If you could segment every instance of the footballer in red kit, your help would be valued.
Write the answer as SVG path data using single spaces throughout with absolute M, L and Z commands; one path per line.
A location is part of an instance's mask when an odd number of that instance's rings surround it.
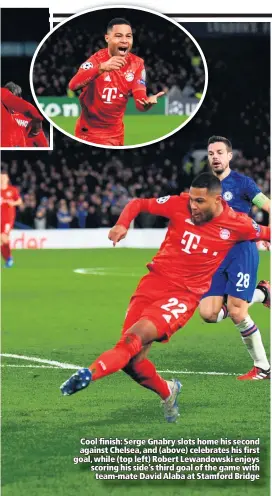
M 4 88 L 1 88 L 1 147 L 26 147 L 26 139 L 22 127 L 18 126 L 14 116 L 15 112 L 19 113 L 31 118 L 33 125 L 41 122 L 43 118 L 36 108 L 31 104 L 21 98 L 21 87 L 10 81 Z
M 140 111 L 148 111 L 165 92 L 147 97 L 146 93 L 145 70 L 143 59 L 131 53 L 133 42 L 133 37 L 131 25 L 126 19 L 116 18 L 109 22 L 105 37 L 108 47 L 100 50 L 90 57 L 81 65 L 79 70 L 69 83 L 69 88 L 74 91 L 81 89 L 82 91 L 79 98 L 81 106 L 81 114 L 76 125 L 75 136 L 92 143 L 108 146 L 124 146 L 124 128 L 123 119 L 129 97 L 132 93 L 136 107 Z
M 11 268 L 14 264 L 10 248 L 10 241 L 9 236 L 14 224 L 16 215 L 16 206 L 21 205 L 22 201 L 18 192 L 17 188 L 9 184 L 9 178 L 7 172 L 2 171 L 1 174 L 1 241 L 1 254 L 5 262 L 5 268 Z
M 25 140 L 25 146 L 30 148 L 33 147 L 49 147 L 48 141 L 42 129 L 42 122 L 33 122 L 33 119 L 22 114 L 14 111 L 13 116 L 17 124 L 22 130 Z
M 148 212 L 152 214 L 167 217 L 170 221 L 166 236 L 158 252 L 148 265 L 149 273 L 142 278 L 130 302 L 121 337 L 114 348 L 103 353 L 87 368 L 81 369 L 70 377 L 61 387 L 63 395 L 70 395 L 86 387 L 92 382 L 111 374 L 121 369 L 139 384 L 156 392 L 164 402 L 164 412 L 167 422 L 174 422 L 179 414 L 177 400 L 182 385 L 175 379 L 169 381 L 165 380 L 158 374 L 154 365 L 146 356 L 153 341 L 168 341 L 173 334 L 187 323 L 198 306 L 201 296 L 208 290 L 213 275 L 228 252 L 238 242 L 244 240 L 270 240 L 270 228 L 258 225 L 246 215 L 234 211 L 221 197 L 222 189 L 220 180 L 212 174 L 204 173 L 195 178 L 191 186 L 189 194 L 184 193 L 179 196 L 168 196 L 156 199 L 135 199 L 128 203 L 114 227 L 110 230 L 109 237 L 114 245 L 126 236 L 131 221 L 141 212 Z

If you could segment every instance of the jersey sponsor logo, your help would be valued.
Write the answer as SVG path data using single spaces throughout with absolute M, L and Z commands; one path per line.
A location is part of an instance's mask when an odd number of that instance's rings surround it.
M 233 193 L 229 191 L 226 191 L 223 195 L 223 199 L 226 201 L 231 201 L 233 198 Z
M 158 202 L 156 203 L 162 204 L 168 201 L 170 197 L 170 195 L 162 197 L 161 197 L 156 200 Z
M 125 73 L 125 77 L 126 81 L 130 82 L 134 80 L 134 73 L 132 71 L 128 71 Z
M 85 62 L 79 67 L 85 70 L 87 70 L 91 68 L 93 68 L 93 63 L 89 61 Z
M 104 88 L 103 91 L 102 98 L 106 104 L 110 104 L 114 103 L 111 101 L 117 98 L 117 88 Z M 118 96 L 122 96 L 124 95 L 120 95 Z
M 15 118 L 15 119 L 19 126 L 26 127 L 27 127 L 28 123 L 28 121 L 20 119 Z
M 107 75 L 104 79 L 104 81 L 112 82 L 111 81 L 110 75 Z
M 220 238 L 224 240 L 225 240 L 229 239 L 230 235 L 230 231 L 227 229 L 220 229 Z
M 254 229 L 259 233 L 260 233 L 260 229 L 261 230 L 259 225 L 254 221 L 256 220 L 252 220 L 252 224 Z
M 182 245 L 186 245 L 182 249 L 185 253 L 189 254 L 193 253 L 189 250 L 191 249 L 196 250 L 198 247 L 201 237 L 200 236 L 195 234 L 188 231 L 185 231 L 182 239 L 181 242 Z

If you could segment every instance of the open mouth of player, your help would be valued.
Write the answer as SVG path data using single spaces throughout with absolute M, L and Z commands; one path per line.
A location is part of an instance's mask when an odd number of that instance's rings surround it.
M 199 222 L 200 221 L 202 217 L 200 213 L 192 213 L 192 220 L 196 222 Z
M 122 56 L 125 56 L 128 52 L 129 51 L 128 47 L 118 47 L 117 50 L 118 50 L 118 54 Z

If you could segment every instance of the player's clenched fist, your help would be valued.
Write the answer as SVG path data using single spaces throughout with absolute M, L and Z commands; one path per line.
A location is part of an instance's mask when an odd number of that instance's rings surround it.
M 113 56 L 108 61 L 100 63 L 99 69 L 101 73 L 104 72 L 109 72 L 114 70 L 118 70 L 122 68 L 126 63 L 126 61 L 125 57 L 119 56 Z
M 110 231 L 108 237 L 113 243 L 113 246 L 115 246 L 117 242 L 118 242 L 126 237 L 127 231 L 127 229 L 122 225 L 115 225 Z

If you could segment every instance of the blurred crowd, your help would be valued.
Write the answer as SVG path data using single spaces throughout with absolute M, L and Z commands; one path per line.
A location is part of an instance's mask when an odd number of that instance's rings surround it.
M 108 227 L 113 225 L 126 203 L 133 197 L 158 197 L 187 190 L 196 174 L 207 169 L 206 143 L 212 134 L 225 136 L 231 140 L 235 151 L 232 168 L 253 178 L 267 196 L 270 192 L 270 111 L 269 107 L 270 97 L 269 89 L 270 73 L 270 38 L 247 37 L 198 40 L 205 54 L 209 70 L 209 82 L 207 94 L 201 107 L 192 120 L 178 133 L 156 144 L 131 150 L 106 150 L 86 146 L 59 133 L 55 133 L 53 151 L 44 153 L 32 152 L 26 156 L 14 151 L 12 157 L 6 151 L 2 154 L 4 166 L 8 167 L 12 182 L 19 187 L 24 201 L 18 212 L 17 223 L 36 228 L 59 228 Z M 68 29 L 69 37 L 63 36 L 56 42 L 50 37 L 37 60 L 36 85 L 41 94 L 62 94 L 66 92 L 67 80 L 73 75 L 68 71 L 76 70 L 76 61 L 101 47 L 102 36 L 90 37 L 88 32 L 72 30 L 69 23 L 60 29 Z M 158 86 L 151 91 L 156 91 L 168 83 L 177 67 L 175 62 L 169 70 L 167 63 L 161 65 L 159 60 L 169 44 L 176 61 L 182 59 L 182 65 L 178 71 L 180 84 L 186 71 L 187 77 L 192 65 L 192 58 L 195 54 L 193 45 L 185 40 L 183 50 L 172 36 L 165 42 L 163 30 L 159 29 L 162 39 L 155 36 L 155 31 L 136 28 L 136 46 L 145 47 L 144 56 L 146 62 L 150 60 L 151 82 Z M 164 227 L 167 220 L 143 214 L 135 220 L 135 227 Z M 252 214 L 257 221 L 267 223 L 267 218 L 254 207 Z M 165 74 L 165 79 L 159 83 L 161 74 Z
M 197 161 L 192 150 L 190 154 L 180 154 L 179 142 L 173 138 L 153 146 L 123 151 L 106 150 L 84 146 L 63 136 L 59 136 L 58 145 L 54 151 L 40 154 L 34 151 L 26 158 L 17 152 L 16 158 L 10 159 L 8 154 L 1 164 L 9 173 L 12 184 L 17 186 L 23 199 L 23 204 L 18 210 L 16 220 L 18 225 L 39 229 L 50 228 L 87 228 L 108 227 L 114 224 L 127 202 L 134 197 L 158 197 L 170 194 L 178 194 L 182 191 L 187 191 L 194 176 L 202 171 L 208 170 L 207 159 L 204 148 L 202 159 Z M 270 183 L 270 175 L 269 156 L 261 160 L 257 157 L 248 157 L 243 151 L 235 150 L 232 168 L 253 178 L 265 194 L 269 195 Z M 166 219 L 145 214 L 141 214 L 135 221 L 135 227 L 164 227 L 167 223 Z M 260 214 L 254 210 L 254 216 Z
M 166 91 L 176 84 L 180 89 L 193 95 L 203 91 L 205 76 L 202 61 L 197 48 L 189 37 L 175 25 L 153 15 L 149 15 L 148 23 L 139 19 L 139 14 L 133 14 L 132 22 L 134 38 L 133 53 L 144 59 L 147 76 L 147 91 L 154 94 L 160 91 Z M 96 35 L 90 33 L 90 25 L 86 20 L 84 26 L 82 19 L 78 18 L 78 23 L 69 22 L 54 33 L 46 41 L 40 51 L 35 63 L 34 76 L 34 85 L 38 96 L 66 96 L 69 81 L 77 71 L 79 67 L 87 58 L 100 49 L 106 47 L 104 39 L 105 28 L 110 17 L 107 12 L 107 20 L 96 24 Z

